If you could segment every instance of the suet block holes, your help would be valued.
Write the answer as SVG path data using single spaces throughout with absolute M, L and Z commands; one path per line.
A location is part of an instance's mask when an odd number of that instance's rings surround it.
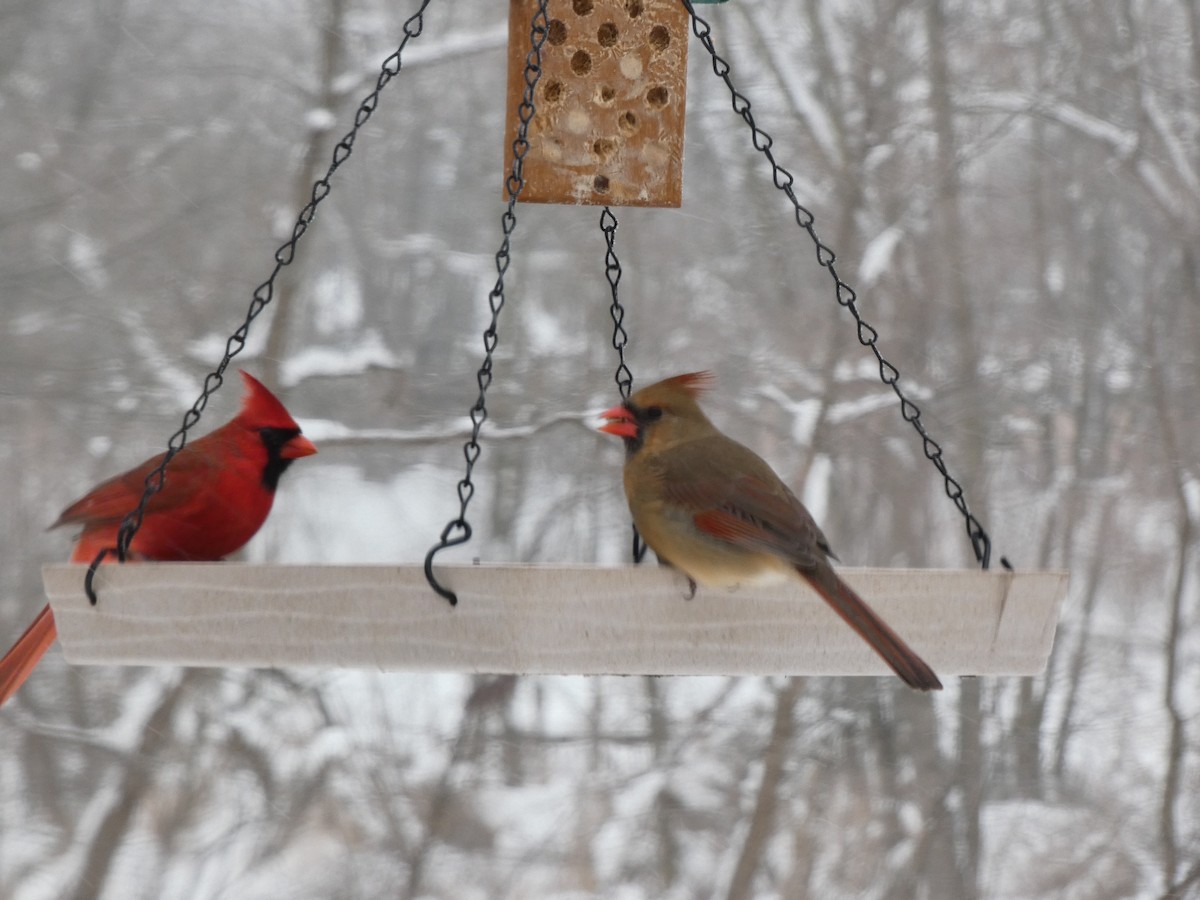
M 530 120 L 521 201 L 657 206 L 678 206 L 681 199 L 688 14 L 679 0 L 547 0 L 547 30 L 542 52 L 542 76 L 535 89 L 536 116 Z M 527 85 L 524 70 L 529 52 L 529 25 L 539 7 L 539 0 L 510 0 L 507 165 L 513 166 L 510 148 L 520 124 L 516 111 Z
M 578 76 L 585 76 L 592 70 L 592 60 L 590 54 L 583 50 L 578 50 L 571 56 L 570 67 L 572 72 Z
M 608 164 L 616 154 L 618 147 L 618 142 L 610 138 L 597 138 L 593 145 L 593 152 L 601 164 Z

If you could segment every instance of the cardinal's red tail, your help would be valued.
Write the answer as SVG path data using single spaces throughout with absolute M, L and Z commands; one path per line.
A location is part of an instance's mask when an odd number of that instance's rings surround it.
M 863 599 L 838 577 L 831 566 L 826 563 L 814 569 L 796 568 L 830 605 L 888 664 L 905 683 L 918 690 L 939 690 L 943 687 L 935 673 Z
M 7 701 L 26 680 L 58 635 L 51 607 L 47 605 L 0 662 L 0 705 Z

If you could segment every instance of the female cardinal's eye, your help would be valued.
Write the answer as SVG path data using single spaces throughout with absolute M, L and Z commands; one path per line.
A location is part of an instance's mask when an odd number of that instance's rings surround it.
M 644 418 L 649 421 L 654 421 L 660 419 L 663 414 L 662 408 L 658 406 L 649 406 L 644 412 Z

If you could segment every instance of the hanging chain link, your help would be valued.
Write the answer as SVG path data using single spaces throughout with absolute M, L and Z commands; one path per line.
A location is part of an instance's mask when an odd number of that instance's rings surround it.
M 628 335 L 624 327 L 625 310 L 619 299 L 618 288 L 622 273 L 621 265 L 615 249 L 615 237 L 619 224 L 610 207 L 605 206 L 600 219 L 600 227 L 606 241 L 605 274 L 611 289 L 612 302 L 610 312 L 614 325 L 612 345 L 617 352 L 619 364 L 615 374 L 615 380 L 623 400 L 627 400 L 631 393 L 633 378 L 625 360 L 625 348 L 628 342 Z
M 794 208 L 796 224 L 808 234 L 815 248 L 818 263 L 827 270 L 834 283 L 837 302 L 851 312 L 857 325 L 857 338 L 862 345 L 870 348 L 878 362 L 881 381 L 892 389 L 899 399 L 902 417 L 913 426 L 922 439 L 924 454 L 943 477 L 946 492 L 964 518 L 966 530 L 978 562 L 985 571 L 990 566 L 991 540 L 981 523 L 970 511 L 961 484 L 948 472 L 941 446 L 928 435 L 918 407 L 899 386 L 900 373 L 882 354 L 877 345 L 878 331 L 863 319 L 857 308 L 855 291 L 838 275 L 835 264 L 836 254 L 817 236 L 814 215 L 800 203 L 793 189 L 794 178 L 789 171 L 778 164 L 772 151 L 773 139 L 755 123 L 750 101 L 737 90 L 731 79 L 729 63 L 716 52 L 709 24 L 696 13 L 691 0 L 681 0 L 691 18 L 692 30 L 712 59 L 712 70 L 725 84 L 731 95 L 733 109 L 750 128 L 752 145 L 770 162 L 774 186 L 788 197 Z M 1008 560 L 1001 556 L 1001 563 L 1005 569 L 1012 570 Z
M 610 312 L 614 325 L 612 345 L 617 352 L 619 362 L 615 375 L 615 381 L 623 400 L 629 400 L 632 388 L 633 378 L 625 360 L 625 348 L 628 342 L 628 335 L 624 326 L 625 310 L 619 299 L 618 288 L 622 273 L 621 265 L 615 249 L 615 237 L 619 224 L 610 207 L 605 206 L 600 219 L 600 227 L 606 241 L 605 274 L 611 289 L 612 301 Z M 647 548 L 634 524 L 632 528 L 632 555 L 635 563 L 641 563 Z
M 482 426 L 487 419 L 486 392 L 493 379 L 493 354 L 498 341 L 498 326 L 500 313 L 505 303 L 504 277 L 510 264 L 510 238 L 516 226 L 515 208 L 524 185 L 524 159 L 529 149 L 528 127 L 536 112 L 534 98 L 536 86 L 542 74 L 542 48 L 548 33 L 547 0 L 540 0 L 532 19 L 530 36 L 531 48 L 526 58 L 524 73 L 525 88 L 518 110 L 519 123 L 516 137 L 513 142 L 513 158 L 510 172 L 505 183 L 508 199 L 502 218 L 503 241 L 495 257 L 497 279 L 488 297 L 491 319 L 483 334 L 484 360 L 477 374 L 478 398 L 469 411 L 473 432 L 464 444 L 465 474 L 457 488 L 460 507 L 458 516 L 450 521 L 441 533 L 439 542 L 427 552 L 424 564 L 425 575 L 431 588 L 453 606 L 457 604 L 457 593 L 442 586 L 437 580 L 433 570 L 433 559 L 442 549 L 466 543 L 472 537 L 472 529 L 466 517 L 469 504 L 475 492 L 472 473 L 481 451 L 478 440 Z
M 404 36 L 397 48 L 383 63 L 374 88 L 363 100 L 356 111 L 353 126 L 337 144 L 327 171 L 314 183 L 310 200 L 300 212 L 290 237 L 274 254 L 275 266 L 267 280 L 254 290 L 245 319 L 228 340 L 223 358 L 215 370 L 206 376 L 201 394 L 185 415 L 181 426 L 169 439 L 167 449 L 161 461 L 145 478 L 143 493 L 137 507 L 124 518 L 118 531 L 116 546 L 100 551 L 90 565 L 84 583 L 85 591 L 92 605 L 97 603 L 94 580 L 97 569 L 106 556 L 114 552 L 121 563 L 126 561 L 132 541 L 143 523 L 148 503 L 164 486 L 167 466 L 186 444 L 188 433 L 198 423 L 211 395 L 222 386 L 226 370 L 233 359 L 243 350 L 252 324 L 274 297 L 276 277 L 295 259 L 296 246 L 312 221 L 317 207 L 331 191 L 330 178 L 351 154 L 358 133 L 375 111 L 381 90 L 401 71 L 401 54 L 410 40 L 421 35 L 424 23 L 423 17 L 432 0 L 422 0 L 418 9 L 403 25 Z

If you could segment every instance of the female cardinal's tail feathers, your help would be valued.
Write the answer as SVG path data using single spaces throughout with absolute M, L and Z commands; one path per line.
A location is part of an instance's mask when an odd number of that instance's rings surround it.
M 940 690 L 943 686 L 931 667 L 877 614 L 869 607 L 865 601 L 842 580 L 827 562 L 811 567 L 796 567 L 798 571 L 829 604 L 888 664 L 905 683 L 918 690 Z

